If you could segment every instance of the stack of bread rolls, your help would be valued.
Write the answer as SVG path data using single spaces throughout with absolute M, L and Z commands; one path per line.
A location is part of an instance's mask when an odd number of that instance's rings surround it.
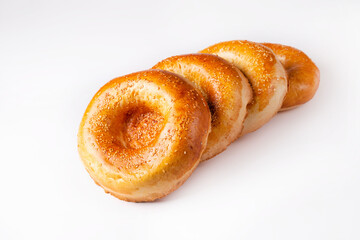
M 120 199 L 135 202 L 152 201 L 165 196 L 180 187 L 195 169 L 200 162 L 211 158 L 225 150 L 233 141 L 246 134 L 256 130 L 266 123 L 279 111 L 291 109 L 308 101 L 314 96 L 319 84 L 319 70 L 309 57 L 301 51 L 291 47 L 278 44 L 258 43 L 247 41 L 229 41 L 216 44 L 197 53 L 170 57 L 158 63 L 151 69 L 116 78 L 104 85 L 95 95 L 89 104 L 81 122 L 78 135 L 78 148 L 83 164 L 93 180 L 107 192 Z

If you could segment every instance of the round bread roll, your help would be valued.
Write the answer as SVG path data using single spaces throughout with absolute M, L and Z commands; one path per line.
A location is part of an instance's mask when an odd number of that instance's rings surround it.
M 312 60 L 303 52 L 297 49 L 292 47 L 279 44 L 265 43 L 260 43 L 263 45 L 270 48 L 277 56 L 284 67 L 287 73 L 288 85 L 288 90 L 282 105 L 281 111 L 291 109 L 295 107 L 305 103 L 313 98 L 318 88 L 320 79 L 320 74 L 319 70 Z
M 152 201 L 168 194 L 182 185 L 199 163 L 201 155 L 205 149 L 211 124 L 211 115 L 204 97 L 185 79 L 175 74 L 160 70 L 149 70 L 131 74 L 117 78 L 107 83 L 98 91 L 89 104 L 82 119 L 78 135 L 78 148 L 83 164 L 95 182 L 109 193 L 122 200 L 138 202 L 143 201 Z
M 246 107 L 252 98 L 252 91 L 247 79 L 244 76 L 237 68 L 225 60 L 214 55 L 206 54 L 189 54 L 185 55 L 175 56 L 165 59 L 157 64 L 152 68 L 167 70 L 183 76 L 193 82 L 195 86 L 204 96 L 209 106 L 211 114 L 211 131 L 208 139 L 207 146 L 202 156 L 201 160 L 205 160 L 209 159 L 225 150 L 229 144 L 239 137 L 243 127 L 243 122 L 246 115 Z
M 273 52 L 268 48 L 260 44 L 248 41 L 229 41 L 216 44 L 201 51 L 203 53 L 215 54 L 223 58 L 232 63 L 241 70 L 248 79 L 253 89 L 253 100 L 248 106 L 248 114 L 244 122 L 244 127 L 242 135 L 256 130 L 269 121 L 280 109 L 287 90 L 287 82 L 286 73 L 282 65 Z

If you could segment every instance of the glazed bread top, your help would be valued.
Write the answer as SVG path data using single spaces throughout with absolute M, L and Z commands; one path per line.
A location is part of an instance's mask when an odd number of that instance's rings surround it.
M 211 113 L 211 131 L 209 135 L 207 147 L 202 157 L 202 161 L 208 159 L 225 150 L 228 145 L 239 137 L 243 127 L 243 123 L 246 113 L 246 106 L 251 100 L 252 96 L 252 92 L 247 79 L 244 76 L 236 67 L 225 60 L 217 56 L 208 54 L 189 54 L 170 57 L 160 62 L 153 67 L 155 69 L 164 69 L 181 75 L 190 80 L 203 95 L 208 103 Z
M 260 43 L 270 48 L 277 56 L 284 67 L 287 73 L 288 81 L 288 91 L 285 97 L 281 110 L 285 110 L 290 109 L 299 105 L 303 104 L 312 99 L 316 92 L 318 88 L 320 79 L 320 74 L 319 70 L 312 60 L 303 52 L 297 49 L 292 47 L 279 44 L 265 43 Z
M 277 113 L 281 106 L 287 90 L 287 79 L 285 69 L 272 51 L 268 48 L 260 44 L 248 41 L 237 41 L 220 42 L 201 51 L 203 53 L 215 54 L 223 58 L 232 63 L 241 70 L 248 79 L 253 90 L 253 100 L 248 107 L 248 115 L 244 123 L 243 135 L 256 130 L 267 122 Z
M 114 79 L 101 88 L 93 98 L 87 108 L 80 126 L 79 135 L 79 151 L 87 170 L 97 183 L 114 195 L 122 199 L 132 201 L 146 201 L 155 199 L 165 195 L 174 190 L 189 176 L 199 162 L 201 155 L 205 148 L 210 127 L 210 112 L 204 97 L 185 79 L 172 73 L 160 70 L 149 70 L 131 74 Z

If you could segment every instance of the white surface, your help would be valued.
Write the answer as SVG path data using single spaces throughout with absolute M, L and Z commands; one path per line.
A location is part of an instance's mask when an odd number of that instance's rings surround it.
M 116 1 L 0 1 L 0 136 L 1 156 L 0 179 L 0 239 L 247 239 L 360 239 L 360 173 L 360 153 L 359 146 L 360 129 L 359 18 L 360 6 L 359 1 L 301 1 L 297 2 L 207 1 L 145 1 L 132 3 Z M 148 68 L 164 58 L 172 55 L 195 52 L 217 42 L 234 39 L 274 42 L 292 45 L 306 52 L 321 69 L 320 87 L 314 99 L 304 106 L 278 115 L 264 127 L 234 143 L 224 153 L 201 165 L 181 188 L 167 197 L 155 203 L 137 204 L 124 202 L 104 193 L 102 189 L 93 183 L 81 164 L 77 151 L 76 133 L 83 113 L 92 96 L 101 86 L 114 77 Z

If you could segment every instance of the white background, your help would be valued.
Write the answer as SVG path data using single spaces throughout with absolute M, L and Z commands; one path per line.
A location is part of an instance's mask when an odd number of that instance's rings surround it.
M 0 0 L 0 204 L 0 239 L 260 239 L 360 239 L 360 109 L 360 57 L 360 6 L 359 1 L 262 1 L 138 1 L 23 1 Z M 173 55 L 196 52 L 218 41 L 242 39 L 280 43 L 297 47 L 309 55 L 321 70 L 320 88 L 313 100 L 297 109 L 279 114 L 261 129 L 235 142 L 223 153 L 199 166 L 183 187 L 158 202 L 137 204 L 124 202 L 104 193 L 89 177 L 81 163 L 77 151 L 77 131 L 83 113 L 90 99 L 101 86 L 114 77 L 149 68 L 162 59 Z

